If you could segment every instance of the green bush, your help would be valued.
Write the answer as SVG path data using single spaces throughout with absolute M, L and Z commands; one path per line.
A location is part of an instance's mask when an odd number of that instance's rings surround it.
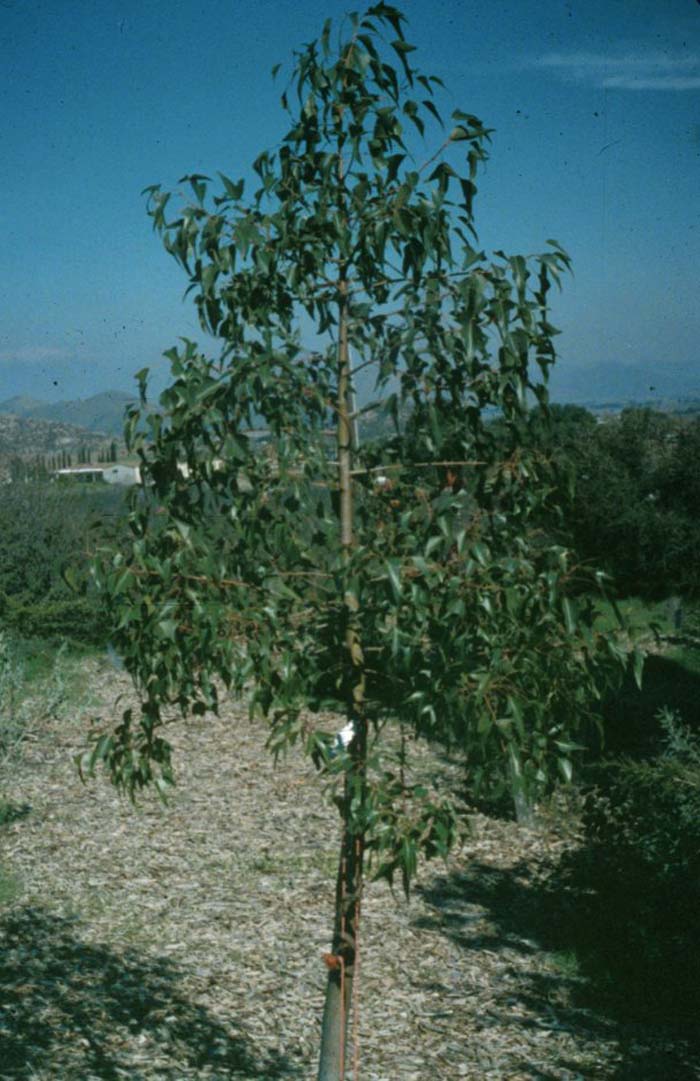
M 101 643 L 105 637 L 104 617 L 95 594 L 90 591 L 89 566 L 92 550 L 102 538 L 116 534 L 124 518 L 124 491 L 112 488 L 59 487 L 55 484 L 32 482 L 6 485 L 0 488 L 0 531 L 3 541 L 0 551 L 0 618 L 20 636 L 50 639 L 67 637 L 82 643 Z
M 94 596 L 86 595 L 26 604 L 18 604 L 9 599 L 6 607 L 5 618 L 7 625 L 23 638 L 38 638 L 50 640 L 67 638 L 88 645 L 105 643 L 108 633 L 107 618 Z
M 648 761 L 614 760 L 601 769 L 598 786 L 588 795 L 584 805 L 585 869 L 580 884 L 592 889 L 589 937 L 631 1008 L 665 1009 L 676 1018 L 700 997 L 700 955 L 696 949 L 700 928 L 700 738 L 681 724 L 677 716 L 666 709 L 659 718 L 665 734 L 663 751 Z

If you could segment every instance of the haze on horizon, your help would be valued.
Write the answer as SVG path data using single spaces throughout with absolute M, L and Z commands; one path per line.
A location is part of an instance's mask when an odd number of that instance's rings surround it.
M 6 119 L 0 145 L 0 191 L 6 229 L 0 260 L 5 296 L 0 325 L 0 401 L 22 393 L 47 401 L 85 397 L 109 388 L 134 391 L 133 372 L 149 366 L 157 391 L 166 383 L 168 367 L 161 353 L 186 335 L 215 355 L 219 346 L 200 331 L 191 302 L 182 298 L 188 283 L 151 231 L 141 190 L 153 182 L 174 189 L 183 173 L 249 175 L 249 165 L 261 150 L 276 145 L 286 126 L 270 68 L 320 32 L 324 19 L 367 6 L 345 0 L 303 0 L 293 7 L 280 0 L 210 0 L 205 9 L 189 0 L 167 6 L 112 3 L 13 0 L 0 8 L 0 99 Z M 424 71 L 440 75 L 446 84 L 445 113 L 458 106 L 476 114 L 494 131 L 490 159 L 480 179 L 475 213 L 480 242 L 487 251 L 534 252 L 554 236 L 572 256 L 575 273 L 552 303 L 554 321 L 561 329 L 558 383 L 594 388 L 608 374 L 623 379 L 627 364 L 656 384 L 698 371 L 700 324 L 696 279 L 700 263 L 698 179 L 700 160 L 700 5 L 694 0 L 641 0 L 633 6 L 623 0 L 504 0 L 497 8 L 470 0 L 405 1 L 407 39 L 419 47 L 414 59 Z

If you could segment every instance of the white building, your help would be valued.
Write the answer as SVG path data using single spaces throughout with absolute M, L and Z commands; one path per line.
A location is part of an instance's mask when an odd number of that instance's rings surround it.
M 73 467 L 66 467 L 53 471 L 52 476 L 58 479 L 67 479 L 76 480 L 85 483 L 92 483 L 98 481 L 103 481 L 109 484 L 131 486 L 140 483 L 140 472 L 138 467 L 119 464 L 110 464 L 97 466 L 85 465 Z
M 111 464 L 103 467 L 102 472 L 102 476 L 104 481 L 110 484 L 128 486 L 132 486 L 140 483 L 140 471 L 138 466 L 132 466 L 121 464 Z

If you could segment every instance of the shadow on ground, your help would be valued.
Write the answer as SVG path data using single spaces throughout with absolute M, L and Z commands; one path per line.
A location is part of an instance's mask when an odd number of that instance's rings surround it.
M 474 860 L 468 871 L 437 879 L 421 894 L 433 912 L 416 922 L 424 928 L 443 932 L 459 948 L 472 953 L 477 963 L 480 951 L 502 954 L 506 964 L 501 987 L 494 987 L 490 1017 L 482 1019 L 485 1025 L 513 1026 L 569 1035 L 582 1051 L 571 1062 L 551 1043 L 546 1067 L 523 1061 L 510 1066 L 518 1075 L 542 1081 L 603 1077 L 615 1081 L 696 1081 L 700 1076 L 700 1033 L 697 1026 L 697 1002 L 688 1003 L 688 1014 L 681 1024 L 670 1019 L 654 1020 L 658 986 L 620 988 L 591 946 L 591 928 L 580 924 L 590 916 L 585 901 L 567 886 L 568 869 L 543 877 L 524 860 L 505 870 Z M 488 932 L 483 934 L 485 912 Z
M 198 1069 L 211 1078 L 244 1078 L 265 1081 L 300 1077 L 299 1069 L 282 1055 L 260 1056 L 235 1021 L 224 1023 L 202 1007 L 187 1000 L 180 991 L 183 973 L 170 959 L 147 959 L 128 951 L 116 952 L 105 946 L 85 943 L 80 938 L 78 922 L 59 918 L 35 907 L 7 913 L 0 921 L 0 1075 L 4 1079 L 28 1079 L 37 1076 L 75 1080 L 89 1078 L 111 1079 L 184 1078 L 197 1076 Z

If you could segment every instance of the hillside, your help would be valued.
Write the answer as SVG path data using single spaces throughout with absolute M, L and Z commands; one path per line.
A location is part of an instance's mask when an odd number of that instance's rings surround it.
M 63 451 L 74 454 L 81 446 L 96 451 L 104 447 L 109 441 L 109 434 L 102 432 L 97 432 L 66 423 L 39 419 L 0 412 L 0 463 L 5 463 L 12 458 L 30 459 L 38 455 L 44 456 Z
M 118 390 L 108 390 L 88 398 L 48 403 L 26 396 L 16 396 L 0 402 L 0 414 L 11 414 L 27 419 L 47 421 L 77 427 L 84 430 L 104 435 L 121 436 L 123 429 L 123 418 L 126 405 L 135 401 L 134 396 Z
M 13 414 L 22 417 L 36 415 L 36 411 L 42 409 L 45 404 L 39 400 L 26 395 L 18 395 L 0 402 L 0 413 L 4 413 Z

